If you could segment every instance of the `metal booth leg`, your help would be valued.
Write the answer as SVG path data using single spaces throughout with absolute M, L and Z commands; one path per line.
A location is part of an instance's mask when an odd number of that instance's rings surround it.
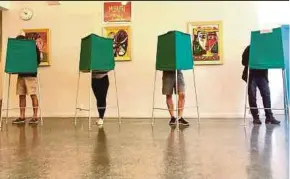
M 5 110 L 4 101 L 5 92 L 6 82 L 6 78 L 7 74 L 4 72 L 3 86 L 2 91 L 2 100 L 1 109 L 0 124 L 0 128 L 2 128 L 3 116 L 3 110 L 4 112 L 3 107 Z
M 197 93 L 196 82 L 195 75 L 195 71 L 193 68 L 193 78 L 194 88 L 195 94 L 196 104 L 198 119 L 198 124 L 200 124 L 200 118 L 199 107 Z
M 249 67 L 247 70 L 247 81 L 246 86 L 245 99 L 244 114 L 244 126 L 246 126 L 246 117 L 247 107 L 248 93 L 248 87 L 249 83 L 248 85 L 249 81 Z
M 154 111 L 155 105 L 154 107 L 155 103 L 155 94 L 156 82 L 157 70 L 155 70 L 154 80 L 153 89 L 153 99 L 152 110 L 151 125 L 154 126 L 155 122 Z
M 38 89 L 39 102 L 38 107 L 40 113 L 41 125 L 42 127 L 43 123 L 42 108 L 42 106 L 41 94 L 40 89 L 40 78 L 38 73 L 37 77 Z
M 177 129 L 179 132 L 179 122 L 178 113 L 179 115 L 178 111 L 179 107 L 178 105 L 178 101 L 179 95 L 178 97 L 179 92 L 178 87 L 178 70 L 176 70 L 176 74 L 175 77 L 176 79 L 175 84 L 175 88 L 176 102 L 176 114 L 177 122 L 176 120 L 177 124 Z
M 79 71 L 77 85 L 76 100 L 76 105 L 74 106 L 76 106 L 75 110 L 74 123 L 75 127 L 77 124 L 77 119 L 78 105 L 78 101 L 79 89 L 80 77 L 80 73 Z
M 115 83 L 116 97 L 117 106 L 118 120 L 119 124 L 121 124 L 121 119 L 120 115 L 119 102 L 118 96 L 117 83 L 116 72 L 114 69 L 114 79 Z
M 287 122 L 289 122 L 289 114 L 288 99 L 289 99 L 288 94 L 288 90 L 287 81 L 285 69 L 282 69 L 282 73 L 283 85 L 284 101 L 284 112 Z
M 11 76 L 11 74 L 9 74 L 8 85 L 7 100 L 7 104 L 6 108 L 7 112 L 6 110 L 6 117 L 5 122 L 7 125 L 8 117 L 9 109 L 9 105 L 10 91 Z
M 89 88 L 89 128 L 88 128 L 90 132 L 91 128 L 91 96 L 92 90 L 93 89 Z M 90 71 L 90 80 L 92 76 L 92 71 Z

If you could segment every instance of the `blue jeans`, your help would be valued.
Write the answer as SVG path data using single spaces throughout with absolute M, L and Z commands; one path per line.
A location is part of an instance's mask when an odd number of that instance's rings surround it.
M 256 97 L 257 92 L 257 88 L 259 89 L 262 99 L 264 108 L 271 108 L 270 90 L 269 85 L 268 79 L 262 76 L 253 76 L 251 80 L 249 81 L 248 88 L 249 106 L 255 108 L 257 108 Z M 254 119 L 259 119 L 259 110 L 257 109 L 250 109 L 252 115 Z M 266 118 L 269 118 L 273 116 L 271 109 L 265 109 L 265 112 Z

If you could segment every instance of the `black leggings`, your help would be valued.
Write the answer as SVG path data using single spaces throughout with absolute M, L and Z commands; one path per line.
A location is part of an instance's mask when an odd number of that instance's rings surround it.
M 107 74 L 105 77 L 99 79 L 95 78 L 92 78 L 92 82 L 91 86 L 97 101 L 97 107 L 102 109 L 98 109 L 99 115 L 99 117 L 103 119 L 104 117 L 105 112 L 106 108 L 106 101 L 107 93 L 109 85 L 109 79 Z

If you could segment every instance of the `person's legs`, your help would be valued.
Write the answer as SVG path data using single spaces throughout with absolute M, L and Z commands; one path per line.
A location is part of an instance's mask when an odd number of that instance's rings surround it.
M 169 113 L 171 117 L 171 118 L 175 118 L 174 111 L 174 106 L 173 102 L 172 95 L 166 95 L 166 102 L 169 112 Z
M 102 124 L 104 116 L 106 109 L 106 103 L 107 93 L 109 85 L 109 81 L 108 76 L 106 76 L 100 79 L 92 78 L 92 89 L 94 93 L 97 103 L 98 110 L 100 121 L 99 119 L 98 124 Z
M 254 77 L 249 81 L 248 88 L 248 97 L 249 105 L 251 109 L 250 109 L 253 119 L 253 123 L 256 124 L 261 124 L 261 122 L 259 118 L 259 110 L 257 108 L 256 98 L 257 88 L 256 78 Z
M 175 79 L 174 81 L 175 77 L 174 72 L 163 71 L 162 82 L 162 94 L 165 95 L 166 95 L 166 102 L 170 116 L 171 116 L 171 120 L 170 120 L 169 124 L 172 125 L 176 124 L 176 119 L 174 113 L 174 106 L 172 97 L 174 85 Z
M 32 103 L 33 109 L 33 115 L 32 119 L 28 122 L 31 124 L 37 124 L 38 122 L 38 106 L 39 108 L 37 93 L 37 77 L 26 77 L 25 80 L 26 85 L 27 89 L 27 93 L 30 95 Z
M 178 91 L 177 89 L 178 93 L 178 120 L 181 125 L 189 126 L 187 125 L 189 125 L 188 121 L 187 121 L 183 118 L 183 114 L 185 101 L 185 84 L 183 75 L 181 71 L 178 71 L 178 77 L 177 75 L 178 85 L 177 83 Z M 176 93 L 176 86 L 174 86 L 175 91 Z M 176 82 L 176 80 L 173 81 Z
M 106 76 L 101 79 L 100 79 L 99 83 L 97 87 L 97 107 L 99 108 L 100 107 L 100 109 L 99 109 L 98 110 L 99 114 L 99 117 L 102 119 L 104 119 L 104 115 L 106 110 L 106 101 L 109 84 L 109 81 L 108 76 Z
M 36 120 L 38 119 L 38 114 L 37 116 L 38 112 L 38 107 L 39 107 L 37 95 L 31 95 L 33 110 L 33 119 L 37 119 Z
M 257 79 L 257 84 L 260 91 L 261 97 L 262 95 L 263 104 L 264 108 L 271 108 L 271 99 L 270 92 L 269 83 L 267 79 L 263 77 L 259 77 L 258 81 Z M 281 121 L 277 121 L 273 116 L 272 110 L 270 109 L 265 109 L 266 123 L 279 124 L 280 122 Z
M 20 119 L 26 120 L 25 119 L 25 115 L 26 101 L 26 95 L 19 95 L 19 100 L 20 114 Z
M 17 80 L 16 93 L 19 97 L 19 103 L 20 113 L 20 117 L 12 121 L 13 124 L 25 123 L 25 115 L 26 99 L 26 93 L 27 93 L 25 84 L 24 77 L 20 77 L 18 76 Z
M 185 93 L 183 92 L 179 92 L 178 95 L 179 96 L 178 99 L 178 118 L 179 120 L 182 116 L 183 118 L 183 113 L 185 101 Z

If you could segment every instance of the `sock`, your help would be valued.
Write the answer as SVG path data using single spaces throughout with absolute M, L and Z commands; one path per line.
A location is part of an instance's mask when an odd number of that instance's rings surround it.
M 182 116 L 178 116 L 178 120 L 182 118 Z

